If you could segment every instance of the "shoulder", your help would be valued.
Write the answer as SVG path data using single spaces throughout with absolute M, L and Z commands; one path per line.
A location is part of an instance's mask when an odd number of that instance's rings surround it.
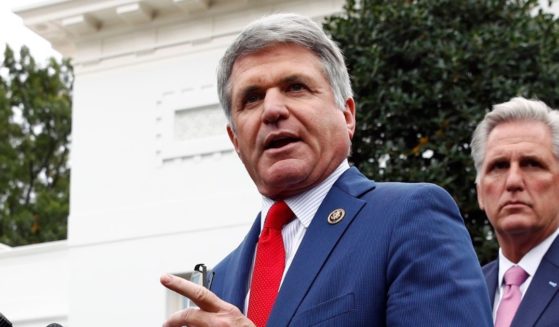
M 391 182 L 378 182 L 375 190 L 367 193 L 363 198 L 377 197 L 386 202 L 390 201 L 392 204 L 397 203 L 401 203 L 404 205 L 403 209 L 411 209 L 419 207 L 437 207 L 439 206 L 452 208 L 452 210 L 458 210 L 456 203 L 450 194 L 443 188 L 437 185 L 430 183 L 413 183 Z
M 345 172 L 336 182 L 334 186 L 347 193 L 357 197 L 362 197 L 367 195 L 404 197 L 415 196 L 423 196 L 427 194 L 437 198 L 451 198 L 448 192 L 440 186 L 430 183 L 389 182 L 376 182 L 361 173 L 356 167 L 352 167 Z
M 376 183 L 378 190 L 389 192 L 393 192 L 409 194 L 413 194 L 425 192 L 440 195 L 448 195 L 447 191 L 441 187 L 435 184 L 431 183 L 420 182 L 416 183 L 404 182 L 378 182 Z

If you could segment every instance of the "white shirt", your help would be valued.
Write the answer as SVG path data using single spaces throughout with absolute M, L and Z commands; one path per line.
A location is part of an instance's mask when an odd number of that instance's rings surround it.
M 493 311 L 493 318 L 495 321 L 496 312 L 501 300 L 505 288 L 504 277 L 505 272 L 510 268 L 515 265 L 519 266 L 528 273 L 528 277 L 524 283 L 519 287 L 523 297 L 531 282 L 539 266 L 542 259 L 555 239 L 559 234 L 559 228 L 543 241 L 523 256 L 520 261 L 516 264 L 512 262 L 504 256 L 501 249 L 499 249 L 499 266 L 498 279 L 499 285 L 496 289 Z
M 350 168 L 347 158 L 325 179 L 320 183 L 309 190 L 297 195 L 284 200 L 296 217 L 296 218 L 282 228 L 282 236 L 286 254 L 285 263 L 285 268 L 283 273 L 282 282 L 290 266 L 308 228 L 319 207 L 335 182 L 346 170 Z M 262 230 L 267 213 L 275 201 L 267 197 L 263 197 L 261 213 L 261 230 Z M 249 288 L 245 301 L 244 312 L 247 313 L 250 292 Z M 254 257 L 253 260 L 249 281 L 252 281 L 252 271 L 254 267 Z

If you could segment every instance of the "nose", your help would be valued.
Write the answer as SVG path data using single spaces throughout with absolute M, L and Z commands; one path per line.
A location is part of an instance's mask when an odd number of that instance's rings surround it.
M 523 190 L 524 188 L 523 182 L 524 182 L 521 168 L 518 164 L 514 164 L 510 166 L 510 167 L 506 177 L 506 187 L 507 191 L 511 192 L 515 192 Z
M 289 111 L 286 104 L 286 99 L 282 92 L 276 89 L 269 89 L 266 93 L 264 100 L 264 106 L 262 115 L 262 119 L 264 123 L 269 124 L 276 124 L 281 120 L 286 119 L 289 115 Z

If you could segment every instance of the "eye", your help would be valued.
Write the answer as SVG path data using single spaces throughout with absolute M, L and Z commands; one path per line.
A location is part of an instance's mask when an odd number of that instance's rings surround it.
M 522 159 L 521 165 L 528 168 L 542 168 L 543 166 L 543 165 L 539 160 L 532 158 L 528 158 L 523 160 Z
M 247 103 L 252 103 L 258 101 L 261 97 L 259 95 L 255 94 L 250 94 L 245 97 L 244 101 L 245 105 Z
M 490 164 L 488 168 L 488 171 L 499 171 L 504 170 L 509 168 L 509 163 L 508 161 L 500 160 L 498 161 L 496 161 Z
M 244 95 L 242 99 L 241 106 L 242 108 L 249 107 L 254 104 L 262 100 L 263 96 L 261 92 L 257 92 L 256 91 L 252 92 L 248 92 Z
M 305 87 L 307 86 L 302 83 L 292 83 L 288 85 L 287 90 L 289 92 L 298 92 L 308 89 Z

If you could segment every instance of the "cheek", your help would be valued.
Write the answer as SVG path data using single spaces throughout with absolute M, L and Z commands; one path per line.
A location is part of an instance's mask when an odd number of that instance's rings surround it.
M 559 199 L 559 179 L 551 178 L 533 178 L 527 181 L 527 186 L 531 192 L 539 197 L 543 195 L 548 195 L 551 197 L 555 197 L 555 199 Z
M 246 150 L 250 149 L 253 145 L 255 143 L 258 131 L 258 125 L 252 120 L 242 119 L 238 119 L 236 127 L 237 127 L 237 136 L 239 140 L 239 144 L 243 144 Z
M 483 183 L 481 187 L 481 191 L 485 206 L 488 208 L 490 208 L 497 204 L 497 200 L 500 194 L 499 189 L 500 188 L 497 182 L 495 181 L 488 181 Z

